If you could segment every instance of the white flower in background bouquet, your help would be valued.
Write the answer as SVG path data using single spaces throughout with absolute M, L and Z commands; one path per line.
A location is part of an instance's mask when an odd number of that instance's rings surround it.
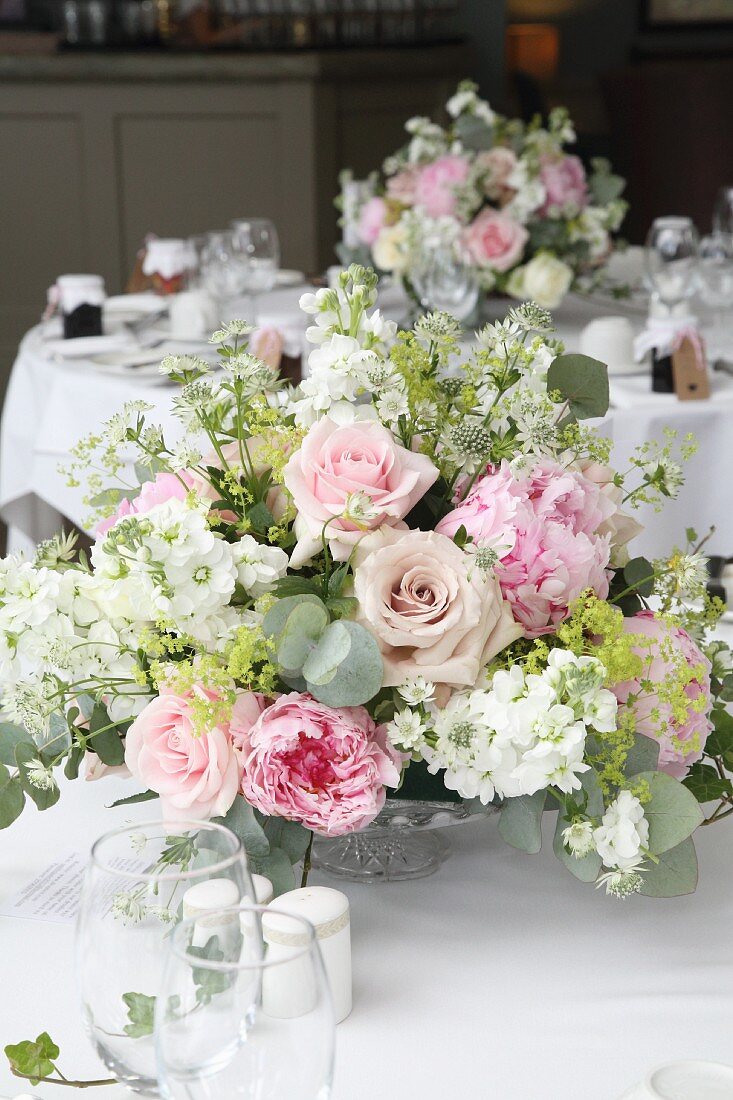
M 704 640 L 721 608 L 705 596 L 705 569 L 696 546 L 651 564 L 628 548 L 640 528 L 632 510 L 676 494 L 682 481 L 674 437 L 645 445 L 623 476 L 609 465 L 611 443 L 584 422 L 606 412 L 609 386 L 602 363 L 562 352 L 547 311 L 531 302 L 512 309 L 504 322 L 482 328 L 470 353 L 460 351 L 458 323 L 447 314 L 428 314 L 402 333 L 376 309 L 376 274 L 355 265 L 331 288 L 302 297 L 312 349 L 309 378 L 294 390 L 246 349 L 249 325 L 234 321 L 215 334 L 221 369 L 193 357 L 168 357 L 160 367 L 179 388 L 174 403 L 181 436 L 175 444 L 147 420 L 148 406 L 133 402 L 76 449 L 70 479 L 88 479 L 96 536 L 88 557 L 64 537 L 40 545 L 34 562 L 13 556 L 0 563 L 0 684 L 7 721 L 0 726 L 0 827 L 12 823 L 28 798 L 44 811 L 59 799 L 58 768 L 69 778 L 128 771 L 143 789 L 130 799 L 160 798 L 164 822 L 219 817 L 241 834 L 254 866 L 287 890 L 314 833 L 332 838 L 367 827 L 408 775 L 413 797 L 468 800 L 500 808 L 499 832 L 513 846 L 537 852 L 543 819 L 554 814 L 554 852 L 571 873 L 617 894 L 671 895 L 694 889 L 697 867 L 691 833 L 703 822 L 733 813 L 733 724 L 725 708 L 733 684 L 727 647 Z M 488 111 L 465 89 L 459 104 L 485 126 Z M 443 142 L 442 130 L 416 126 L 423 151 Z
M 343 214 L 345 233 L 342 259 L 359 258 L 403 280 L 408 290 L 435 245 L 457 243 L 474 266 L 482 289 L 522 299 L 531 299 L 549 309 L 558 306 L 578 276 L 606 261 L 627 208 L 621 196 L 625 184 L 603 159 L 593 160 L 589 173 L 578 156 L 566 150 L 575 140 L 574 128 L 564 108 L 551 111 L 546 129 L 538 119 L 529 124 L 498 115 L 477 94 L 476 85 L 465 80 L 445 106 L 450 120 L 445 128 L 424 117 L 407 121 L 408 142 L 357 193 L 356 203 L 349 196 L 349 173 L 344 173 Z

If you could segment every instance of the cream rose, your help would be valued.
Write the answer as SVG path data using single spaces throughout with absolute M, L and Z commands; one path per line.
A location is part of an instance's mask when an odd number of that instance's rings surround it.
M 559 306 L 571 286 L 573 279 L 573 271 L 568 265 L 549 253 L 540 253 L 513 274 L 507 289 L 513 296 L 532 300 L 544 308 L 553 309 Z
M 614 505 L 615 509 L 597 529 L 598 536 L 611 535 L 611 566 L 620 568 L 628 563 L 629 555 L 627 544 L 643 531 L 643 525 L 633 517 L 622 511 L 623 490 L 614 483 L 615 472 L 612 468 L 590 460 L 584 460 L 579 463 L 580 468 L 585 477 L 599 486 L 604 496 Z
M 384 659 L 384 686 L 396 686 L 419 674 L 433 682 L 452 687 L 475 686 L 483 667 L 499 652 L 523 634 L 521 626 L 515 623 L 494 576 L 479 569 L 470 556 L 445 535 L 414 530 L 398 531 L 386 528 L 363 539 L 355 554 L 354 593 L 358 601 L 357 620 L 374 634 Z
M 407 246 L 407 232 L 404 226 L 399 224 L 383 228 L 377 237 L 372 247 L 372 256 L 376 267 L 383 271 L 401 274 L 406 270 L 408 261 Z
M 427 456 L 407 450 L 397 442 L 391 432 L 377 421 L 358 421 L 342 426 L 326 415 L 311 427 L 300 448 L 291 457 L 284 471 L 284 481 L 293 498 L 297 511 L 294 529 L 299 541 L 291 556 L 291 567 L 298 568 L 320 551 L 324 529 L 333 558 L 345 561 L 366 531 L 398 523 L 407 515 L 437 479 L 439 472 Z

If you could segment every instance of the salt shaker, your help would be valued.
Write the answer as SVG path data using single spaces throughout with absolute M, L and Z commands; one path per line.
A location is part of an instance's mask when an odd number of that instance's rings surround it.
M 88 274 L 68 274 L 57 277 L 54 291 L 58 307 L 62 316 L 64 338 L 68 338 L 98 336 L 102 334 L 102 307 L 106 296 L 104 281 L 101 276 Z
M 227 878 L 213 878 L 193 885 L 183 894 L 182 905 L 184 918 L 197 918 L 194 926 L 191 945 L 195 947 L 205 947 L 210 938 L 217 936 L 222 949 L 226 952 L 235 946 L 239 935 L 239 916 L 238 912 L 226 913 L 218 911 L 240 904 L 239 890 L 235 882 Z

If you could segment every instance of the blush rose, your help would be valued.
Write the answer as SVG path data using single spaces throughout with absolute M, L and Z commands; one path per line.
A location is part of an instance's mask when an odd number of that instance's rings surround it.
M 464 235 L 465 245 L 476 263 L 503 273 L 515 266 L 521 259 L 528 236 L 528 231 L 523 226 L 507 215 L 490 208 L 484 208 L 467 229 Z

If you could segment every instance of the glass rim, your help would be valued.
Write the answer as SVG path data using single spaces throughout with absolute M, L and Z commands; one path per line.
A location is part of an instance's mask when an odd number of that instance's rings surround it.
M 215 822 L 198 820 L 193 818 L 170 824 L 172 828 L 183 827 L 181 833 L 191 830 L 202 831 L 210 831 L 231 838 L 234 844 L 233 852 L 215 863 L 201 868 L 184 871 L 163 871 L 157 872 L 142 870 L 136 871 L 113 867 L 101 857 L 100 850 L 101 846 L 118 837 L 152 828 L 159 829 L 166 835 L 166 824 L 160 819 L 124 825 L 106 832 L 95 841 L 90 851 L 90 862 L 96 869 L 121 878 L 136 881 L 159 882 L 189 880 L 200 878 L 205 875 L 210 877 L 213 873 L 225 870 L 242 860 L 246 869 L 246 856 L 242 841 L 232 830 Z M 167 835 L 177 835 L 171 832 Z
M 234 971 L 266 970 L 278 965 L 288 964 L 312 952 L 313 948 L 318 942 L 315 928 L 311 921 L 299 914 L 294 914 L 271 904 L 264 905 L 244 900 L 237 905 L 216 907 L 209 910 L 204 910 L 178 923 L 173 930 L 169 940 L 169 952 L 179 960 L 198 969 L 227 973 Z M 258 959 L 242 961 L 221 961 L 204 959 L 189 953 L 188 947 L 180 943 L 182 936 L 194 927 L 201 920 L 211 916 L 240 914 L 247 913 L 263 916 L 269 914 L 286 918 L 300 926 L 307 940 L 303 945 L 296 945 L 300 948 L 280 958 L 269 958 L 265 955 Z
M 662 228 L 694 228 L 694 224 L 691 218 L 685 215 L 666 215 L 655 218 L 652 223 L 651 229 Z

